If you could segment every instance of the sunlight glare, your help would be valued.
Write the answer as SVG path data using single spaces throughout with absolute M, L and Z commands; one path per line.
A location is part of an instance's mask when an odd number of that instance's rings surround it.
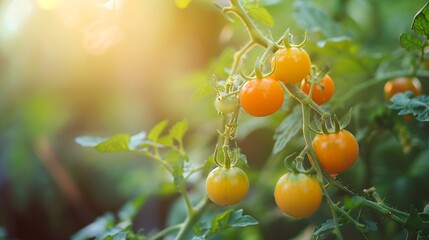
M 37 1 L 40 8 L 44 10 L 51 10 L 56 9 L 59 5 L 61 1 L 62 0 L 39 0 Z

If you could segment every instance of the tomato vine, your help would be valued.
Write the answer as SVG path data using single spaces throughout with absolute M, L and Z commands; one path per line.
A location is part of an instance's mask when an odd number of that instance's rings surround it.
M 226 79 L 219 80 L 213 75 L 212 84 L 216 95 L 214 105 L 222 121 L 213 155 L 205 162 L 198 166 L 185 167 L 189 160 L 183 145 L 183 136 L 187 129 L 186 120 L 172 126 L 168 134 L 162 134 L 168 122 L 161 122 L 152 129 L 147 136 L 139 137 L 124 135 L 118 135 L 108 139 L 95 139 L 79 138 L 78 142 L 105 152 L 118 151 L 135 152 L 155 161 L 165 168 L 172 176 L 176 190 L 180 193 L 187 210 L 186 217 L 182 223 L 172 225 L 145 239 L 155 240 L 174 234 L 176 240 L 187 239 L 192 229 L 199 233 L 192 239 L 205 239 L 220 231 L 233 227 L 243 227 L 258 224 L 252 216 L 242 215 L 243 210 L 229 210 L 212 218 L 211 223 L 202 226 L 198 224 L 212 202 L 219 205 L 230 205 L 238 203 L 244 199 L 249 189 L 249 181 L 245 172 L 238 166 L 243 159 L 238 144 L 239 117 L 243 110 L 253 117 L 268 116 L 278 111 L 282 106 L 285 96 L 295 100 L 299 114 L 303 146 L 300 153 L 286 157 L 284 161 L 286 166 L 284 175 L 279 179 L 273 194 L 278 207 L 289 216 L 297 218 L 307 217 L 317 211 L 323 199 L 329 207 L 332 219 L 315 228 L 313 232 L 314 238 L 327 232 L 333 232 L 337 239 L 343 239 L 342 227 L 351 222 L 363 235 L 374 226 L 362 220 L 359 212 L 363 209 L 369 209 L 378 214 L 384 216 L 408 230 L 410 234 L 419 234 L 423 237 L 429 230 L 428 213 L 411 209 L 409 213 L 398 210 L 385 203 L 373 186 L 363 190 L 364 196 L 356 193 L 336 179 L 336 175 L 345 172 L 358 160 L 359 148 L 356 137 L 345 129 L 351 117 L 351 113 L 341 123 L 334 112 L 335 108 L 329 109 L 321 106 L 331 98 L 334 86 L 328 87 L 324 81 L 328 78 L 332 81 L 329 67 L 318 68 L 312 64 L 308 53 L 303 48 L 307 38 L 300 44 L 293 44 L 289 29 L 280 39 L 275 40 L 260 31 L 245 6 L 249 1 L 230 0 L 228 6 L 222 8 L 222 13 L 229 19 L 237 18 L 246 30 L 249 40 L 239 49 L 235 53 Z M 418 70 L 416 66 L 424 61 L 424 52 L 420 52 L 418 63 L 412 69 L 400 70 L 395 72 L 375 74 L 371 79 L 360 84 L 337 98 L 345 102 L 359 91 L 392 78 L 406 76 L 429 77 L 429 70 Z M 190 197 L 187 181 L 196 172 L 207 172 L 214 167 L 206 178 L 206 188 L 208 195 L 200 196 L 197 203 Z M 250 76 L 245 75 L 242 69 L 247 62 L 247 56 L 256 46 L 265 50 L 256 61 L 255 67 Z M 404 98 L 408 95 L 399 95 L 392 98 L 392 108 L 400 110 L 404 108 Z M 332 193 L 331 189 L 344 193 L 346 199 L 338 202 Z M 407 36 L 400 40 L 412 50 L 414 41 Z M 329 95 L 319 101 L 312 97 L 320 93 Z M 425 105 L 417 100 L 405 104 Z M 423 41 L 419 49 L 427 45 L 427 36 Z M 416 111 L 408 109 L 407 114 L 417 115 Z M 271 65 L 270 71 L 264 72 L 266 65 Z M 298 86 L 300 82 L 307 85 L 305 89 Z M 299 198 L 308 199 L 316 201 L 299 201 Z M 293 56 L 288 59 L 289 54 L 300 56 Z M 270 161 L 278 161 L 274 157 Z M 266 165 L 275 166 L 271 162 Z M 426 6 L 423 11 L 429 11 Z

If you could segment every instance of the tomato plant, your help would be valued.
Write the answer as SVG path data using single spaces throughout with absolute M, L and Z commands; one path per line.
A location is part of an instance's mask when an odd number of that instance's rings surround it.
M 240 104 L 244 111 L 253 116 L 259 117 L 271 115 L 280 109 L 283 103 L 284 99 L 284 93 L 282 88 L 278 81 L 268 77 L 266 78 L 256 79 L 250 80 L 244 84 L 240 91 Z
M 227 167 L 217 167 L 209 173 L 206 182 L 206 187 L 208 195 L 211 201 L 219 205 L 230 205 L 235 204 L 241 201 L 246 195 L 248 191 L 249 187 L 249 183 L 247 175 L 244 171 L 237 167 L 225 168 Z
M 334 92 L 334 87 L 335 89 L 334 83 L 332 79 L 329 75 L 325 75 L 320 81 L 320 83 L 318 83 L 314 84 L 312 91 L 311 97 L 313 101 L 317 103 L 319 105 L 321 105 L 329 101 L 332 96 Z M 308 95 L 310 92 L 311 86 L 311 82 L 307 81 L 305 79 L 301 81 L 301 90 Z
M 302 218 L 310 216 L 319 209 L 322 201 L 322 190 L 319 183 L 315 178 L 302 173 L 295 173 L 289 172 L 280 177 L 275 186 L 274 195 L 276 204 L 283 212 L 292 217 L 297 218 Z
M 359 153 L 359 147 L 357 142 L 354 136 L 348 131 L 343 129 L 338 132 L 319 134 L 314 138 L 312 143 L 315 153 L 320 164 L 325 171 L 330 174 L 335 175 L 343 172 L 350 168 L 356 161 Z
M 16 72 L 1 71 L 1 106 L 6 124 L 0 126 L 0 179 L 0 239 L 64 239 L 69 237 L 44 237 L 14 234 L 22 223 L 45 224 L 45 220 L 33 221 L 46 211 L 35 211 L 37 215 L 10 215 L 9 206 L 20 210 L 52 205 L 29 197 L 26 203 L 21 186 L 27 184 L 29 189 L 58 189 L 72 209 L 91 209 L 78 215 L 80 231 L 66 223 L 67 230 L 76 232 L 71 239 L 130 239 L 134 240 L 183 239 L 427 239 L 429 235 L 429 211 L 426 179 L 429 173 L 428 157 L 429 99 L 423 90 L 428 85 L 429 73 L 424 64 L 428 61 L 429 9 L 428 3 L 410 20 L 423 1 L 384 1 L 356 0 L 326 2 L 322 0 L 301 1 L 233 0 L 215 2 L 218 8 L 211 8 L 199 1 L 175 0 L 179 7 L 184 8 L 192 1 L 186 12 L 168 7 L 168 19 L 182 18 L 164 31 L 158 31 L 156 19 L 140 20 L 147 15 L 142 10 L 154 11 L 149 7 L 136 7 L 142 4 L 173 4 L 173 1 L 77 1 L 94 3 L 97 13 L 84 12 L 84 17 L 75 24 L 65 10 L 36 11 L 37 15 L 49 14 L 41 21 L 25 21 L 35 8 L 30 8 L 16 21 L 17 1 L 0 5 L 1 23 L 18 22 L 12 30 L 7 23 L 1 30 L 0 62 L 28 54 L 30 60 L 17 58 L 1 67 L 16 67 Z M 85 35 L 85 47 L 103 48 L 121 42 L 108 56 L 115 59 L 106 66 L 91 68 L 89 79 L 117 78 L 121 81 L 103 81 L 104 89 L 120 89 L 120 95 L 107 99 L 103 93 L 98 101 L 92 101 L 98 91 L 87 91 L 89 101 L 70 101 L 68 90 L 76 89 L 74 80 L 71 87 L 58 79 L 76 79 L 87 70 L 86 62 L 102 59 L 73 53 L 82 46 L 70 48 L 71 60 L 51 54 L 62 44 L 50 44 L 57 39 L 47 36 L 13 53 L 3 44 L 8 41 L 18 46 L 26 36 L 14 28 L 41 29 L 37 24 L 58 17 L 49 28 L 65 24 L 78 35 Z M 59 167 L 62 161 L 71 161 L 64 166 L 76 166 L 74 160 L 89 158 L 86 152 L 78 156 L 63 156 L 65 147 L 59 144 L 94 125 L 130 129 L 155 125 L 135 135 L 121 133 L 108 137 L 81 136 L 75 139 L 77 143 L 104 153 L 121 152 L 122 156 L 92 161 L 72 174 Z M 32 89 L 43 89 L 40 95 L 50 93 L 67 96 L 63 103 L 79 106 L 78 116 L 105 121 L 99 124 L 80 125 L 76 119 L 65 121 L 70 114 L 50 99 L 18 101 Z M 128 87 L 110 87 L 111 82 L 123 83 L 130 78 L 144 92 L 125 100 L 124 108 L 106 115 L 98 115 L 119 106 Z M 141 24 L 150 24 L 163 39 L 156 41 L 161 47 L 146 52 L 139 48 L 143 36 L 151 36 Z M 29 185 L 36 181 L 21 179 L 40 166 L 50 177 L 35 178 L 42 182 L 52 181 L 52 188 Z M 30 79 L 41 84 L 48 78 L 54 85 L 20 89 L 22 94 L 9 93 L 10 89 L 19 88 L 22 82 L 15 79 Z M 77 183 L 89 183 L 80 190 L 96 186 L 96 190 L 87 196 L 79 195 L 79 184 L 72 185 L 74 176 L 83 176 Z M 159 74 L 175 82 L 159 81 L 141 83 L 133 79 L 154 79 Z M 58 63 L 59 71 L 46 68 L 52 60 L 68 60 Z M 75 30 L 96 16 L 101 18 L 80 31 Z M 94 174 L 113 169 L 113 174 L 94 179 Z M 97 111 L 94 102 L 115 104 Z M 77 62 L 85 68 L 63 67 L 67 62 Z M 397 115 L 413 116 L 414 122 L 403 122 Z M 63 215 L 58 209 L 51 209 L 46 216 Z M 124 199 L 136 197 L 121 208 L 117 205 Z M 154 57 L 141 59 L 141 53 L 153 53 Z M 298 44 L 292 44 L 295 36 L 305 40 Z M 59 75 L 66 69 L 73 69 L 73 74 Z M 15 111 L 8 104 L 24 105 Z M 383 85 L 389 102 L 382 99 Z M 186 31 L 189 26 L 195 27 L 193 35 Z M 61 115 L 60 120 L 52 121 L 53 115 Z M 126 152 L 130 158 L 127 164 L 123 157 Z M 33 45 L 43 47 L 43 51 L 33 49 Z M 174 123 L 163 119 L 183 119 Z M 71 135 L 56 134 L 58 129 Z M 79 55 L 88 58 L 78 62 Z M 51 221 L 54 228 L 60 221 Z M 335 101 L 331 101 L 335 89 Z M 133 59 L 146 61 L 129 62 Z M 72 14 L 80 12 L 73 8 Z M 129 106 L 138 106 L 137 111 Z
M 274 74 L 276 79 L 283 82 L 287 84 L 291 84 L 298 83 L 307 76 L 310 72 L 311 64 L 311 60 L 309 55 L 303 48 L 291 46 L 278 50 L 275 54 L 271 64 L 274 69 L 275 67 Z

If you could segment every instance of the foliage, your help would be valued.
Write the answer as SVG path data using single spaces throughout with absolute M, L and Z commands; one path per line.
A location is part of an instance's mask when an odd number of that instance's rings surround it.
M 80 159 L 92 159 L 90 163 L 97 167 L 90 177 L 104 186 L 102 191 L 85 179 L 80 184 L 94 195 L 100 195 L 104 202 L 116 201 L 116 209 L 109 204 L 97 206 L 99 217 L 90 216 L 73 235 L 71 239 L 178 239 L 283 239 L 287 238 L 320 239 L 352 239 L 358 236 L 364 239 L 425 239 L 429 237 L 428 163 L 429 99 L 427 93 L 429 74 L 429 3 L 404 1 L 321 1 L 233 0 L 215 3 L 219 9 L 204 5 L 202 1 L 176 0 L 170 4 L 180 9 L 178 15 L 209 8 L 230 22 L 222 22 L 223 31 L 219 30 L 222 52 L 213 53 L 215 59 L 182 79 L 176 84 L 165 84 L 176 90 L 184 90 L 192 105 L 187 106 L 187 117 L 177 116 L 156 123 L 152 127 L 133 135 L 126 133 L 142 126 L 127 128 L 109 137 L 81 136 L 75 138 L 75 143 L 104 154 L 101 161 L 90 151 L 64 146 L 58 152 L 76 151 Z M 69 115 L 61 103 L 38 97 L 22 103 L 22 110 L 1 120 L 14 125 L 0 136 L 0 146 L 6 150 L 0 153 L 0 189 L 14 175 L 32 177 L 37 161 L 27 164 L 23 159 L 40 159 L 50 173 L 49 160 L 57 159 L 46 139 L 53 133 L 61 130 Z M 291 216 L 282 213 L 273 197 L 273 190 L 278 177 L 291 173 L 309 178 L 320 188 L 324 203 L 307 214 Z M 249 176 L 250 188 L 247 196 L 233 206 L 217 206 L 208 198 L 204 183 L 211 169 L 219 166 L 228 170 L 235 167 L 242 169 Z M 340 171 L 327 171 L 325 162 L 315 150 L 314 143 L 318 136 L 338 133 L 346 129 L 359 145 L 358 157 Z M 280 81 L 277 70 L 285 66 L 276 63 L 276 52 L 292 46 L 307 52 L 311 58 L 311 69 L 303 69 L 310 90 L 304 93 L 298 85 Z M 261 83 L 262 78 L 277 83 L 277 98 L 282 99 L 269 114 L 248 114 L 241 94 L 249 82 Z M 383 83 L 396 77 L 418 77 L 422 82 L 424 94 L 414 97 L 410 92 L 398 93 L 387 101 L 383 96 Z M 327 74 L 335 81 L 335 93 L 328 101 L 318 104 L 312 100 L 312 95 Z M 22 181 L 15 181 L 12 189 L 26 198 L 32 181 L 24 177 Z M 8 237 L 10 224 L 1 214 L 12 201 L 8 200 L 6 207 L 0 206 L 0 227 L 0 239 Z M 179 111 L 180 96 L 170 95 L 163 100 L 173 102 L 166 114 Z M 140 219 L 151 219 L 154 213 L 163 220 L 154 227 L 148 229 Z M 252 95 L 249 107 L 266 110 L 268 104 Z M 309 184 L 304 184 L 291 196 L 281 196 L 285 199 L 299 199 Z M 153 101 L 147 105 L 155 109 L 160 108 L 164 101 Z M 90 127 L 107 131 L 108 125 L 94 123 Z M 129 169 L 123 169 L 124 161 L 118 158 L 131 158 Z M 198 44 L 190 44 L 188 52 L 199 52 Z M 131 194 L 116 196 L 116 191 L 124 188 Z M 152 208 L 153 202 L 160 199 L 161 209 Z M 117 203 L 138 196 L 119 208 Z M 259 95 L 266 96 L 271 90 L 263 89 Z M 77 169 L 75 176 L 89 169 Z M 171 44 L 178 47 L 182 43 L 175 40 Z M 205 26 L 203 31 L 212 32 L 216 31 Z M 169 72 L 171 68 L 163 67 L 160 71 Z M 215 189 L 222 192 L 223 183 Z M 170 118 L 160 114 L 160 119 Z M 39 112 L 44 107 L 48 112 Z M 346 116 L 339 121 L 337 116 Z M 76 204 L 83 200 L 77 197 Z

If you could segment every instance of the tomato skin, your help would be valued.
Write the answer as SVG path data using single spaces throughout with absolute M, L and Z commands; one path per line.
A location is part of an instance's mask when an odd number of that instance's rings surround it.
M 206 180 L 206 189 L 210 200 L 215 203 L 223 206 L 235 204 L 241 201 L 247 194 L 249 187 L 249 181 L 247 176 L 244 171 L 237 167 L 232 167 L 228 168 L 219 166 L 212 170 L 209 174 Z
M 274 113 L 280 109 L 283 103 L 284 99 L 284 92 L 282 87 L 279 82 L 271 78 L 263 78 L 261 79 L 256 79 L 250 80 L 245 83 L 240 91 L 240 104 L 244 111 L 253 116 L 257 117 L 261 117 L 270 115 Z
M 295 47 L 288 47 L 290 48 L 279 49 L 275 54 L 271 62 L 272 67 L 276 66 L 274 73 L 276 79 L 283 82 L 287 84 L 291 84 L 298 83 L 308 75 L 310 71 L 311 67 L 311 60 L 309 55 L 304 49 Z
M 235 111 L 239 105 L 238 100 L 238 98 L 234 96 L 230 96 L 226 97 L 222 97 L 224 98 L 217 97 L 214 104 L 217 111 L 221 113 L 226 114 L 231 113 Z
M 315 178 L 302 173 L 295 173 L 289 172 L 280 177 L 275 187 L 274 194 L 276 204 L 283 212 L 292 217 L 297 218 L 303 218 L 311 215 L 319 209 L 322 199 L 322 190 L 320 184 Z
M 400 77 L 389 80 L 385 83 L 384 87 L 384 91 L 386 99 L 389 100 L 397 93 L 401 93 L 409 91 L 411 91 L 415 97 L 421 95 L 422 89 L 421 84 L 419 79 L 415 77 Z
M 341 173 L 350 168 L 356 161 L 359 154 L 359 146 L 355 138 L 351 133 L 344 129 L 336 133 L 322 134 L 317 134 L 314 138 L 312 143 L 314 151 L 321 166 L 328 174 L 332 175 L 336 175 Z
M 313 101 L 319 105 L 321 105 L 329 101 L 333 94 L 335 88 L 334 83 L 332 79 L 329 75 L 325 75 L 325 77 L 321 79 L 320 84 L 315 84 L 313 87 L 312 95 L 311 97 Z M 306 81 L 305 79 L 301 81 L 301 90 L 308 95 L 310 91 L 311 83 Z

